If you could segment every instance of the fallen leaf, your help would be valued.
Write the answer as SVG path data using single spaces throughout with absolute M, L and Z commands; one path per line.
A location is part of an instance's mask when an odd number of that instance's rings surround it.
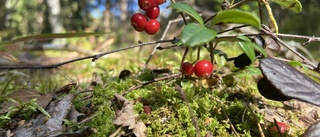
M 271 58 L 265 58 L 260 60 L 260 64 L 259 66 L 262 72 L 265 79 L 264 80 L 264 84 L 269 81 L 268 85 L 270 89 L 275 89 L 273 90 L 259 90 L 260 94 L 262 92 L 267 92 L 269 93 L 264 93 L 262 94 L 267 94 L 272 95 L 270 94 L 279 95 L 284 95 L 282 96 L 287 98 L 283 100 L 292 99 L 296 99 L 313 104 L 314 105 L 320 106 L 320 101 L 319 103 L 320 97 L 320 84 L 316 82 L 299 71 L 293 67 L 285 63 L 275 59 Z
M 9 107 L 19 105 L 19 104 L 17 101 L 18 99 L 19 100 L 23 103 L 29 102 L 31 100 L 35 98 L 37 99 L 36 101 L 38 105 L 45 109 L 46 107 L 52 99 L 52 95 L 50 94 L 43 94 L 31 89 L 21 88 L 23 89 L 17 89 L 19 90 L 15 91 L 7 96 L 7 98 L 10 98 L 14 100 L 17 102 L 5 101 L 5 102 L 1 104 L 0 114 L 2 114 L 8 112 L 8 109 Z
M 133 128 L 133 133 L 134 133 L 136 137 L 145 137 L 144 130 L 145 132 L 146 128 L 145 124 L 141 121 L 139 121 L 136 125 L 134 129 Z
M 131 101 L 122 108 L 124 109 L 121 109 L 120 114 L 113 122 L 113 124 L 114 124 L 118 126 L 128 126 L 128 129 L 132 129 L 134 128 L 136 124 L 133 108 L 133 101 Z
M 113 124 L 127 128 L 133 132 L 137 137 L 145 137 L 144 130 L 145 132 L 146 128 L 145 124 L 141 121 L 137 122 L 134 112 L 133 107 L 134 101 L 132 100 L 130 101 L 125 98 L 121 95 L 119 94 L 115 94 L 115 103 L 119 103 L 115 105 L 117 105 L 122 109 L 118 110 L 118 108 L 115 108 L 115 109 L 117 116 L 115 120 L 114 119 Z

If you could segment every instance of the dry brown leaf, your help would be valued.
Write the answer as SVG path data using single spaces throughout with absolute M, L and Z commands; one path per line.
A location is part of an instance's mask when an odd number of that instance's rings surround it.
M 121 109 L 119 110 L 116 109 L 117 116 L 115 120 L 113 122 L 114 125 L 125 127 L 132 131 L 137 137 L 145 137 L 144 130 L 145 132 L 146 128 L 145 124 L 141 121 L 137 122 L 135 118 L 135 116 L 133 108 L 134 101 L 129 101 L 121 95 L 119 94 L 114 94 L 116 102 L 120 103 L 122 104 L 119 104 Z
M 144 132 L 146 129 L 146 128 L 145 124 L 141 121 L 139 121 L 136 125 L 134 129 L 133 128 L 133 133 L 134 133 L 136 137 L 145 137 L 146 135 L 145 136 Z
M 123 107 L 121 110 L 122 111 L 118 114 L 120 114 L 113 122 L 113 124 L 120 126 L 128 126 L 128 129 L 133 129 L 135 127 L 136 123 L 134 114 L 133 109 L 133 101 L 130 101 L 129 103 L 124 106 Z
M 30 89 L 22 88 L 23 89 L 18 89 L 18 90 L 12 93 L 7 96 L 9 98 L 11 98 L 17 101 L 20 100 L 24 103 L 28 102 L 33 99 L 35 98 L 38 100 L 36 101 L 38 105 L 45 109 L 46 107 L 52 99 L 52 95 L 50 94 L 42 94 L 34 90 Z M 7 112 L 9 107 L 19 105 L 18 102 L 14 102 L 6 101 L 5 102 L 1 104 L 0 114 L 6 113 Z
M 78 88 L 78 84 L 76 83 L 70 83 L 72 84 L 68 84 L 55 91 L 55 94 L 59 94 L 66 93 L 66 94 L 71 93 L 69 92 L 73 89 L 77 89 Z

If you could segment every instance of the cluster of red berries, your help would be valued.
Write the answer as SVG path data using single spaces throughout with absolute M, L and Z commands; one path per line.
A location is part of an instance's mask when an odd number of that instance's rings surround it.
M 131 18 L 131 24 L 132 26 L 135 30 L 140 32 L 144 30 L 147 34 L 152 35 L 156 34 L 160 29 L 160 23 L 156 20 L 159 16 L 160 12 L 159 5 L 160 5 L 166 2 L 166 0 L 138 0 L 139 7 L 143 10 L 145 11 L 145 15 L 140 13 L 135 13 Z
M 214 67 L 212 63 L 210 61 L 206 60 L 201 60 L 197 62 L 194 66 L 190 63 L 188 62 L 184 62 L 181 66 L 181 72 L 185 75 L 191 75 L 189 76 L 193 75 L 193 72 L 197 77 L 204 78 L 209 78 L 212 73 L 214 69 Z

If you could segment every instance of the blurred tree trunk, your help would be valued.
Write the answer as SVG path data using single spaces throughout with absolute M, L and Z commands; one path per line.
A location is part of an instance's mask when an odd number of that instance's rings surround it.
M 126 0 L 120 0 L 120 11 L 121 9 L 120 21 L 123 22 L 127 20 L 128 15 L 127 11 L 128 7 L 128 1 Z
M 5 28 L 5 19 L 6 15 L 5 12 L 6 14 L 6 9 L 5 4 L 6 6 L 6 0 L 0 0 L 0 30 L 4 30 Z
M 46 0 L 46 1 L 48 8 L 48 20 L 51 27 L 51 32 L 54 33 L 60 33 L 64 30 L 61 16 L 61 8 L 60 1 L 58 0 Z
M 105 6 L 106 10 L 104 12 L 104 28 L 105 32 L 109 32 L 111 28 L 111 21 L 110 23 L 111 17 L 110 9 L 111 7 L 111 2 L 110 0 L 106 0 L 106 2 Z

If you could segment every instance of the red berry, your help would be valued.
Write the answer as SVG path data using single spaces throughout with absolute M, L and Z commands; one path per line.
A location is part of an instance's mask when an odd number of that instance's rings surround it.
M 277 122 L 277 124 L 279 128 L 281 133 L 284 133 L 289 130 L 289 128 L 285 123 L 281 122 Z M 269 129 L 272 131 L 277 131 L 277 130 L 276 126 L 274 126 Z
M 160 5 L 166 2 L 166 0 L 157 0 L 157 4 Z
M 147 19 L 143 14 L 139 13 L 135 13 L 131 18 L 131 24 L 135 30 L 139 31 L 143 31 L 147 23 Z
M 160 24 L 157 20 L 153 19 L 152 19 L 148 21 L 144 29 L 147 34 L 152 35 L 156 34 L 160 29 Z
M 160 13 L 160 11 L 159 6 L 154 7 L 152 10 L 146 12 L 147 17 L 151 19 L 155 19 L 158 18 L 158 17 Z
M 181 72 L 185 75 L 192 75 L 194 72 L 194 68 L 192 64 L 188 62 L 184 62 L 181 66 Z
M 155 7 L 157 6 L 157 0 L 138 0 L 138 4 L 139 6 L 142 10 L 147 11 L 151 10 Z
M 148 105 L 144 105 L 143 108 L 145 113 L 149 115 L 151 112 L 152 111 L 150 106 Z
M 194 72 L 196 76 L 203 78 L 204 76 L 204 78 L 208 78 L 211 74 L 214 69 L 214 68 L 213 64 L 209 61 L 205 60 L 200 60 L 202 61 L 198 61 L 195 65 L 194 68 Z

